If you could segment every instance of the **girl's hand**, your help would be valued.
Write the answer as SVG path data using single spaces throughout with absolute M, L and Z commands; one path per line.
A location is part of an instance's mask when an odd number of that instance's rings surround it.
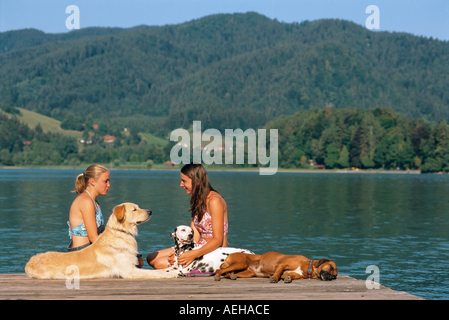
M 195 251 L 197 250 L 191 250 L 193 251 L 189 251 L 185 252 L 178 257 L 178 264 L 187 266 L 191 264 L 196 258 L 198 258 L 197 254 Z
M 169 254 L 168 259 L 168 263 L 169 261 L 170 265 L 174 265 L 175 261 L 175 252 L 173 251 Z

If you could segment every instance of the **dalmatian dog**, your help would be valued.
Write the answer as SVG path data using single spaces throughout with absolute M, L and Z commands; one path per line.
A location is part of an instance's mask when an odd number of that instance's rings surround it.
M 175 249 L 175 264 L 167 269 L 168 271 L 179 270 L 179 275 L 186 275 L 194 270 L 198 270 L 203 273 L 208 272 L 213 273 L 218 269 L 220 269 L 220 265 L 224 262 L 227 256 L 232 253 L 239 252 L 251 254 L 255 254 L 247 249 L 232 248 L 230 247 L 222 247 L 218 248 L 212 252 L 195 259 L 189 266 L 179 266 L 176 259 L 184 252 L 197 249 L 200 247 L 193 239 L 194 232 L 192 228 L 184 225 L 180 225 L 171 233 L 171 237 L 175 242 L 174 251 Z

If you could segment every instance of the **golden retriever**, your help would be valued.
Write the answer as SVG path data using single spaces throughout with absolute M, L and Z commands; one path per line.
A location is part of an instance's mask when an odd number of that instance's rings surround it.
M 29 277 L 41 279 L 66 279 L 73 274 L 73 266 L 77 267 L 79 271 L 79 279 L 104 278 L 116 277 L 138 279 L 165 278 L 175 278 L 178 276 L 176 272 L 170 272 L 159 270 L 146 270 L 137 268 L 138 262 L 137 253 L 137 244 L 135 237 L 138 232 L 136 226 L 149 220 L 151 216 L 151 211 L 140 209 L 136 204 L 130 203 L 124 203 L 115 207 L 108 221 L 104 232 L 97 238 L 93 244 L 82 250 L 67 253 L 51 252 L 37 254 L 30 259 L 25 268 L 25 272 Z

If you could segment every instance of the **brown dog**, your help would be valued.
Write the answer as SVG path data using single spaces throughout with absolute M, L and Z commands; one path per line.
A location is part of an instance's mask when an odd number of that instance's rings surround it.
M 285 255 L 275 252 L 269 252 L 262 255 L 239 253 L 233 253 L 228 256 L 220 267 L 220 269 L 216 271 L 215 280 L 219 282 L 221 274 L 228 278 L 234 280 L 239 277 L 241 278 L 260 277 L 269 277 L 271 283 L 277 283 L 281 277 L 286 284 L 295 279 L 320 279 L 326 281 L 336 279 L 338 272 L 336 265 L 332 260 L 326 259 L 321 259 L 318 261 L 312 260 L 300 255 Z

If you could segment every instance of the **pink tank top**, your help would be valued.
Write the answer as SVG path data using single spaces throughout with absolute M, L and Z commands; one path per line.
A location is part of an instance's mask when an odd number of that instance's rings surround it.
M 202 238 L 208 239 L 209 238 L 213 238 L 212 218 L 210 214 L 206 211 L 203 215 L 202 219 L 199 223 L 196 215 L 193 220 L 193 222 L 195 227 L 198 231 L 200 233 L 201 237 Z M 228 223 L 224 221 L 224 230 L 223 228 L 224 235 L 227 235 L 228 231 Z M 201 239 L 200 242 L 205 241 Z

